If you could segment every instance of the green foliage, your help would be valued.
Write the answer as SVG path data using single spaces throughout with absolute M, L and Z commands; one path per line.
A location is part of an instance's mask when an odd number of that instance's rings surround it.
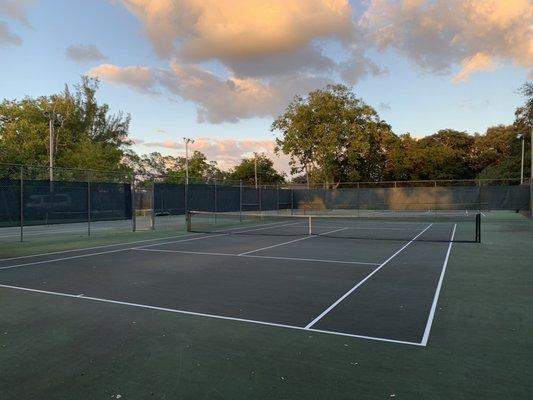
M 254 157 L 242 159 L 240 163 L 229 173 L 229 179 L 237 181 L 240 180 L 247 183 L 253 184 L 255 181 L 255 164 L 257 160 L 257 170 L 258 182 L 264 184 L 272 184 L 284 182 L 284 176 L 280 174 L 274 169 L 272 160 L 271 160 L 263 154 Z
M 533 113 L 533 84 L 528 82 L 520 90 L 526 97 L 526 103 L 516 111 L 516 119 L 514 125 L 490 127 L 484 135 L 470 135 L 465 132 L 448 129 L 441 130 L 432 135 L 417 139 L 407 135 L 395 136 L 385 122 L 381 121 L 375 111 L 359 99 L 344 86 L 338 85 L 309 93 L 307 97 L 297 97 L 272 124 L 272 130 L 280 131 L 282 136 L 277 141 L 277 151 L 290 155 L 292 174 L 299 174 L 297 181 L 310 183 L 348 181 L 471 179 L 478 177 L 501 178 L 520 177 L 521 142 L 516 135 L 524 133 L 526 146 L 525 159 L 526 177 L 529 170 L 531 117 Z
M 277 151 L 291 156 L 291 172 L 294 174 L 303 172 L 315 180 L 321 178 L 326 182 L 335 182 L 343 180 L 378 180 L 382 178 L 385 158 L 385 142 L 395 139 L 390 126 L 380 119 L 376 111 L 359 99 L 344 85 L 331 85 L 322 90 L 317 90 L 310 93 L 305 98 L 297 96 L 284 113 L 273 122 L 271 130 L 281 132 L 282 136 L 277 142 Z
M 53 113 L 62 117 L 60 122 L 55 122 L 55 165 L 61 167 L 95 169 L 110 169 L 117 170 L 122 168 L 121 161 L 126 149 L 131 143 L 127 139 L 130 117 L 120 113 L 116 115 L 109 115 L 109 107 L 105 105 L 98 105 L 95 95 L 98 88 L 98 81 L 84 77 L 80 85 L 76 85 L 73 94 L 67 86 L 61 94 L 18 100 L 3 100 L 0 104 L 0 162 L 33 165 L 47 165 L 49 150 L 49 120 L 45 113 Z
M 183 182 L 186 175 L 186 157 L 163 156 L 160 152 L 154 152 L 147 155 L 139 156 L 134 153 L 129 153 L 125 162 L 137 175 L 144 176 L 160 176 L 165 182 L 174 183 Z M 195 150 L 189 160 L 189 177 L 192 181 L 197 180 L 204 181 L 212 179 L 222 179 L 222 173 L 216 166 L 216 162 L 209 162 L 203 153 Z

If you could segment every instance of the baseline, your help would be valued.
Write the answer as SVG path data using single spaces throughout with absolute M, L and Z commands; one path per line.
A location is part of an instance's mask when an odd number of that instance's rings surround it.
M 146 309 L 181 314 L 202 317 L 261 325 L 295 330 L 309 332 L 313 332 L 331 335 L 385 342 L 416 346 L 423 346 L 419 343 L 415 342 L 397 340 L 385 338 L 352 334 L 340 332 L 308 328 L 304 327 L 255 320 L 224 316 L 215 314 L 202 313 L 177 309 L 154 306 L 136 303 L 126 302 L 102 298 L 86 296 L 82 294 L 73 294 L 35 289 L 9 285 L 0 284 L 0 288 L 44 294 L 80 300 L 86 300 Z

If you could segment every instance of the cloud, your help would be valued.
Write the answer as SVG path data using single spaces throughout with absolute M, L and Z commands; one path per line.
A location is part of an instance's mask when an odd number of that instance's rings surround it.
M 102 79 L 130 85 L 137 90 L 166 92 L 197 105 L 199 122 L 222 123 L 257 117 L 270 117 L 278 115 L 293 97 L 338 81 L 354 84 L 367 75 L 376 75 L 386 72 L 364 54 L 365 41 L 353 20 L 353 9 L 347 0 L 158 0 L 121 0 L 127 9 L 141 21 L 146 35 L 158 56 L 170 60 L 168 69 L 152 70 L 153 80 L 141 85 L 130 77 L 122 80 L 106 78 L 110 75 L 100 74 Z M 341 57 L 334 60 L 328 53 L 332 45 L 340 49 Z M 215 73 L 204 66 L 217 66 Z
M 274 161 L 274 166 L 278 171 L 289 172 L 288 161 L 288 157 L 284 155 L 277 156 L 274 151 L 275 144 L 275 140 L 242 140 L 229 138 L 225 139 L 218 139 L 203 137 L 196 138 L 194 143 L 189 145 L 189 151 L 198 150 L 205 154 L 208 160 L 216 161 L 219 168 L 226 170 L 232 168 L 240 162 L 242 158 L 250 157 L 254 152 L 263 153 Z M 152 142 L 142 142 L 142 146 L 152 148 L 157 148 L 177 151 L 179 155 L 185 155 L 185 146 L 183 142 L 169 141 L 154 141 Z
M 10 20 L 15 20 L 28 28 L 32 28 L 27 18 L 25 7 L 32 2 L 29 0 L 0 0 L 0 15 Z M 13 45 L 19 46 L 22 45 L 22 40 L 20 36 L 12 32 L 9 25 L 4 21 L 0 21 L 0 47 L 4 46 Z
M 526 68 L 533 68 L 533 52 L 531 22 L 533 18 L 533 6 L 531 0 L 372 0 L 359 25 L 368 31 L 374 43 L 382 49 L 392 48 L 406 56 L 428 72 L 448 73 L 461 64 L 462 68 L 452 79 L 456 82 L 463 81 L 476 71 L 494 69 L 498 60 L 509 61 L 515 65 Z
M 378 106 L 378 108 L 382 111 L 387 112 L 385 111 L 390 111 L 392 109 L 390 103 L 388 102 L 380 102 Z
M 360 48 L 355 46 L 351 51 L 351 57 L 340 65 L 340 75 L 344 81 L 350 84 L 355 84 L 363 77 L 367 75 L 377 76 L 388 73 L 387 69 L 381 67 L 364 54 L 366 53 Z
M 496 68 L 496 65 L 492 57 L 486 54 L 482 53 L 476 53 L 475 55 L 462 61 L 463 66 L 462 70 L 453 77 L 452 81 L 456 83 L 466 80 L 471 74 L 477 71 L 484 70 L 492 70 Z
M 8 25 L 2 21 L 0 21 L 0 46 L 15 45 L 19 46 L 22 44 L 22 40 L 19 36 L 15 34 L 10 31 Z
M 102 65 L 89 72 L 111 82 L 130 86 L 136 90 L 151 94 L 166 94 L 196 104 L 198 121 L 211 123 L 236 122 L 242 119 L 277 116 L 294 96 L 337 82 L 354 85 L 366 76 L 375 76 L 389 72 L 371 58 L 369 50 L 393 49 L 414 62 L 425 72 L 440 74 L 454 74 L 453 82 L 463 82 L 476 71 L 491 70 L 508 61 L 525 68 L 533 68 L 533 49 L 530 22 L 533 18 L 533 7 L 530 0 L 368 0 L 366 10 L 358 15 L 347 0 L 121 0 L 122 4 L 140 20 L 146 35 L 158 55 L 170 62 L 167 68 Z
M 86 62 L 100 61 L 106 59 L 106 58 L 95 45 L 74 44 L 68 47 L 65 52 L 67 57 L 68 58 L 74 61 L 83 63 Z
M 88 71 L 87 76 L 96 77 L 103 80 L 118 84 L 129 86 L 141 92 L 148 93 L 155 93 L 156 78 L 154 72 L 148 67 L 135 66 L 121 67 L 109 64 L 102 64 L 102 65 L 95 67 Z
M 26 6 L 33 2 L 30 0 L 0 0 L 0 16 L 4 16 L 11 19 L 15 20 L 30 28 L 31 26 L 27 18 L 26 11 Z
M 122 0 L 126 7 L 142 21 L 147 35 L 159 55 L 166 58 L 179 57 L 186 61 L 196 62 L 217 59 L 230 66 L 245 60 L 261 59 L 279 55 L 288 55 L 309 45 L 313 40 L 333 38 L 344 40 L 352 34 L 351 8 L 347 0 L 220 0 Z
M 123 67 L 106 64 L 93 68 L 88 72 L 88 76 L 96 76 L 103 80 L 119 84 L 127 85 L 138 91 L 154 94 L 161 94 L 165 92 L 180 99 L 193 102 L 197 105 L 198 121 L 214 123 L 231 122 L 237 122 L 241 119 L 260 117 L 273 117 L 279 114 L 295 94 L 304 94 L 311 90 L 324 86 L 329 80 L 320 77 L 301 75 L 286 75 L 274 79 L 240 78 L 233 76 L 223 78 L 197 66 L 187 64 L 183 65 L 173 60 L 169 69 L 151 69 L 144 67 Z

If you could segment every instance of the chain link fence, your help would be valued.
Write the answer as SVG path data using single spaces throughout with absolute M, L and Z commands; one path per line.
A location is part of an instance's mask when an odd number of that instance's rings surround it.
M 372 182 L 351 182 L 307 185 L 293 184 L 265 185 L 250 185 L 239 181 L 190 178 L 187 185 L 184 177 L 136 175 L 129 171 L 109 171 L 57 168 L 50 171 L 49 167 L 0 164 L 0 237 L 23 240 L 26 235 L 69 233 L 90 235 L 96 232 L 177 229 L 185 229 L 187 211 L 258 213 L 280 214 L 285 213 L 332 212 L 344 210 L 351 213 L 357 213 L 362 210 L 486 210 L 530 211 L 530 183 L 522 184 L 517 179 L 483 180 L 447 180 Z

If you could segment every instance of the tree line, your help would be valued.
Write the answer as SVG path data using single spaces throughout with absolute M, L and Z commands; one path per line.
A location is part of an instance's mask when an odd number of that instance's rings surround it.
M 386 121 L 382 120 L 376 110 L 359 98 L 344 85 L 331 85 L 303 96 L 296 96 L 283 113 L 272 122 L 271 130 L 277 134 L 276 153 L 289 155 L 292 181 L 302 183 L 327 183 L 369 181 L 400 180 L 499 178 L 517 178 L 520 174 L 521 150 L 521 134 L 527 144 L 526 160 L 530 160 L 530 136 L 533 105 L 533 83 L 527 82 L 519 89 L 527 101 L 516 110 L 513 124 L 490 127 L 485 133 L 471 135 L 463 131 L 444 129 L 422 138 L 414 138 L 410 134 L 396 135 Z M 0 163 L 5 163 L 44 166 L 48 164 L 50 115 L 61 115 L 53 121 L 55 134 L 54 157 L 56 167 L 134 172 L 141 175 L 160 175 L 170 182 L 181 181 L 185 175 L 186 158 L 163 155 L 157 152 L 140 156 L 131 149 L 132 142 L 128 137 L 131 116 L 123 113 L 111 114 L 108 105 L 96 102 L 99 80 L 83 77 L 81 83 L 54 95 L 0 102 Z M 259 181 L 263 183 L 281 183 L 288 177 L 274 169 L 272 160 L 263 154 L 256 157 L 243 158 L 240 163 L 228 171 L 221 170 L 214 161 L 209 161 L 203 153 L 195 150 L 189 159 L 189 176 L 194 179 L 209 180 L 215 179 L 254 182 L 256 167 Z M 526 162 L 526 177 L 531 166 Z

